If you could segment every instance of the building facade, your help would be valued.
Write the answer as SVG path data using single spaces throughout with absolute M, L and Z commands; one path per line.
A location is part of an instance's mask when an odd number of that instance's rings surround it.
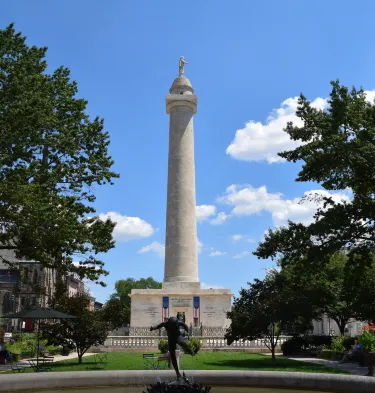
M 0 250 L 0 316 L 13 312 L 19 312 L 27 307 L 37 305 L 43 307 L 49 307 L 56 290 L 57 283 L 65 280 L 66 293 L 70 296 L 82 294 L 87 294 L 90 298 L 90 302 L 89 309 L 95 309 L 95 298 L 92 297 L 85 286 L 84 282 L 75 274 L 70 274 L 62 278 L 55 269 L 46 268 L 36 261 L 29 261 L 22 259 L 17 259 L 14 252 L 10 250 Z M 5 328 L 7 332 L 25 331 L 29 331 L 33 330 L 33 323 L 31 320 L 27 321 L 14 320 L 5 320 Z M 4 262 L 5 261 L 10 262 L 10 265 Z

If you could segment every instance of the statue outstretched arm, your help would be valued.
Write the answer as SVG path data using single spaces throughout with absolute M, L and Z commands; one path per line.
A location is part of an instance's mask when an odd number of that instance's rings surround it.
M 151 331 L 160 329 L 167 326 L 166 325 L 165 323 L 161 323 L 155 326 L 151 326 L 150 328 L 150 332 Z

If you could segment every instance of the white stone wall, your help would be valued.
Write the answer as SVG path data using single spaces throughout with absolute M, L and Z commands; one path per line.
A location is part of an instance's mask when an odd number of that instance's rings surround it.
M 162 296 L 139 296 L 133 295 L 131 303 L 131 327 L 146 327 L 158 324 L 162 321 Z
M 200 296 L 199 322 L 205 327 L 224 328 L 230 326 L 230 322 L 225 315 L 231 309 L 231 293 L 224 294 L 216 293 L 210 293 L 216 291 L 206 290 L 200 290 L 196 293 L 192 294 L 168 294 L 163 290 L 150 290 L 149 293 L 140 294 L 132 293 L 131 298 L 131 327 L 135 328 L 140 327 L 146 327 L 158 324 L 163 321 L 162 296 L 169 296 L 169 317 L 176 316 L 178 312 L 185 312 L 185 321 L 187 325 L 194 324 L 194 313 L 193 296 Z M 148 290 L 136 290 L 133 292 L 144 292 Z
M 200 313 L 201 317 L 201 321 L 204 327 L 229 327 L 231 321 L 227 319 L 226 314 L 231 308 L 231 297 L 224 295 L 217 295 L 215 296 L 201 296 L 201 308 Z

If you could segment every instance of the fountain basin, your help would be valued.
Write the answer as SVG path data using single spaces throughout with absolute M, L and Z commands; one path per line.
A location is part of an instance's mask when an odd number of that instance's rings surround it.
M 224 387 L 235 387 L 230 392 L 252 392 L 250 388 L 279 388 L 281 393 L 293 392 L 293 390 L 305 390 L 325 392 L 375 393 L 375 378 L 370 377 L 338 374 L 304 373 L 263 371 L 221 370 L 189 370 L 186 375 L 190 380 L 205 385 L 212 385 L 212 393 L 228 392 Z M 96 371 L 58 372 L 15 374 L 1 374 L 0 392 L 19 391 L 23 390 L 34 391 L 46 390 L 53 391 L 60 389 L 71 388 L 70 392 L 65 390 L 65 393 L 72 393 L 77 388 L 88 387 L 93 388 L 110 386 L 133 387 L 132 390 L 122 388 L 121 392 L 132 391 L 138 393 L 135 387 L 140 387 L 139 392 L 145 391 L 145 386 L 154 383 L 158 380 L 165 381 L 175 380 L 175 373 L 171 371 L 127 370 L 121 371 Z M 94 392 L 100 393 L 98 389 L 89 389 L 89 393 Z M 110 389 L 110 392 L 116 392 L 117 389 Z

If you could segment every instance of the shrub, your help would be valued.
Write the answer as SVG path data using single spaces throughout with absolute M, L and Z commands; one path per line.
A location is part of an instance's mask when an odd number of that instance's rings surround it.
M 314 348 L 326 346 L 330 346 L 333 337 L 331 336 L 306 335 L 306 336 L 297 337 L 293 337 L 284 342 L 281 346 L 284 355 L 293 355 L 300 354 L 305 351 L 314 349 Z
M 300 354 L 302 351 L 302 347 L 304 343 L 304 338 L 302 337 L 294 337 L 287 340 L 283 343 L 281 344 L 281 348 L 283 352 L 283 354 L 287 356 L 292 355 Z
M 361 335 L 358 338 L 358 343 L 363 345 L 362 346 L 363 351 L 370 352 L 374 350 L 375 348 L 375 341 L 374 334 L 371 332 L 367 331 L 363 331 Z
M 196 353 L 199 351 L 202 345 L 200 340 L 195 338 L 191 338 L 191 339 L 187 341 L 187 344 L 190 349 Z M 159 342 L 158 347 L 159 351 L 164 354 L 164 353 L 168 352 L 168 340 L 164 339 L 161 339 Z
M 355 339 L 354 337 L 346 336 L 343 341 L 343 345 L 345 349 L 346 350 L 352 349 L 351 348 L 354 344 Z
M 196 338 L 192 338 L 186 342 L 188 346 L 193 352 L 198 353 L 198 352 L 201 348 L 202 344 L 200 340 Z
M 8 352 L 13 353 L 11 354 L 21 355 L 22 351 L 21 344 L 19 342 L 15 342 L 11 344 L 6 344 L 5 346 Z
M 334 338 L 333 338 L 331 342 L 331 346 L 330 347 L 332 351 L 340 353 L 344 351 L 345 349 L 344 345 L 344 341 L 345 337 L 343 336 L 339 336 Z
M 158 347 L 159 351 L 163 354 L 167 353 L 168 351 L 168 340 L 164 339 L 161 339 L 159 342 Z
M 9 344 L 7 348 L 10 352 L 20 354 L 20 355 L 24 354 L 28 356 L 35 356 L 37 348 L 37 335 L 34 333 L 23 333 L 21 334 L 15 334 L 13 338 L 14 338 L 15 342 L 13 344 Z M 39 344 L 42 349 L 47 344 L 47 340 L 43 339 L 40 339 Z

